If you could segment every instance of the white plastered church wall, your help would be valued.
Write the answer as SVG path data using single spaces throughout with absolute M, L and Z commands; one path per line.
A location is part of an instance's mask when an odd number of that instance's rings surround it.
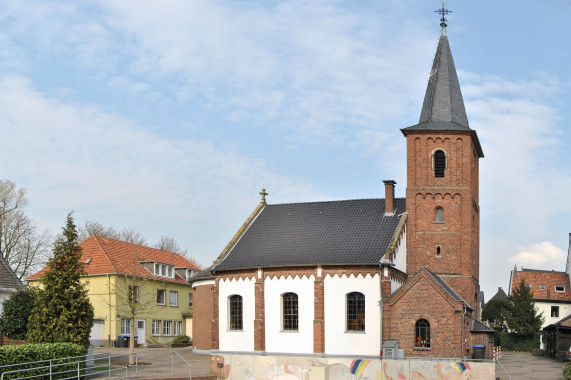
M 379 274 L 372 276 L 368 275 L 348 276 L 344 275 L 340 277 L 327 275 L 324 280 L 324 302 L 325 324 L 325 353 L 332 355 L 379 355 L 380 349 L 380 327 L 381 321 L 379 304 L 380 296 L 380 287 Z M 365 295 L 365 332 L 346 332 L 346 295 L 352 292 L 359 292 Z
M 255 308 L 255 282 L 254 278 L 240 279 L 224 280 L 219 281 L 219 349 L 222 351 L 228 351 L 245 352 L 254 351 L 254 330 Z M 243 330 L 230 330 L 229 325 L 229 297 L 233 295 L 238 295 L 242 296 L 243 322 Z
M 313 331 L 314 309 L 314 276 L 306 277 L 307 276 L 291 278 L 291 276 L 285 277 L 282 276 L 278 277 L 266 277 L 264 281 L 265 335 L 265 343 L 266 352 L 272 353 L 313 353 Z M 298 298 L 298 317 L 299 329 L 296 331 L 284 331 L 282 325 L 282 294 L 291 292 L 297 294 Z

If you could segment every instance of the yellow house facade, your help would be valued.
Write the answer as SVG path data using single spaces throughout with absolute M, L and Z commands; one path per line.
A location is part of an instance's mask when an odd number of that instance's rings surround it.
M 94 325 L 91 332 L 90 341 L 95 346 L 123 345 L 132 330 L 139 344 L 162 344 L 171 342 L 176 336 L 185 335 L 192 337 L 192 289 L 188 281 L 193 274 L 201 268 L 184 257 L 177 254 L 101 237 L 93 236 L 80 243 L 83 253 L 82 259 L 86 275 L 81 278 L 87 283 L 89 297 L 94 308 Z M 26 279 L 32 286 L 37 283 L 45 269 Z

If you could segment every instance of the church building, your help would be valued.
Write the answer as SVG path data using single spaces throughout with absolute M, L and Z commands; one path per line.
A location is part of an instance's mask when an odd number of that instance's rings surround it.
M 403 355 L 407 357 L 466 357 L 472 355 L 473 345 L 484 345 L 486 357 L 491 357 L 492 330 L 480 322 L 479 249 L 479 159 L 484 156 L 476 131 L 470 128 L 446 32 L 445 17 L 418 124 L 401 129 L 406 140 L 407 154 L 406 198 L 395 198 L 395 181 L 384 180 L 385 198 L 282 204 L 267 204 L 265 189 L 261 193 L 261 201 L 208 271 L 193 281 L 194 299 L 193 332 L 195 350 L 207 352 L 233 352 L 267 354 L 337 355 L 371 357 Z

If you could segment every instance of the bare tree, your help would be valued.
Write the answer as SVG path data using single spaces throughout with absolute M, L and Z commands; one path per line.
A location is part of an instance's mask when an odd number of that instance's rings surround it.
M 17 275 L 21 279 L 43 267 L 50 254 L 50 250 L 53 238 L 47 229 L 39 233 L 36 222 L 25 215 L 23 211 L 28 202 L 25 189 L 16 187 L 18 186 L 13 182 L 8 180 L 0 180 L 0 251 L 3 257 L 9 264 Z
M 99 222 L 87 221 L 84 225 L 79 227 L 79 232 L 80 242 L 91 236 L 95 236 L 104 237 L 138 245 L 146 245 L 146 239 L 138 232 L 132 229 L 127 229 L 117 230 L 113 227 L 105 227 Z
M 182 249 L 178 243 L 175 238 L 163 235 L 157 243 L 153 246 L 154 248 L 169 252 L 178 254 L 182 256 L 186 257 L 187 253 L 187 249 Z

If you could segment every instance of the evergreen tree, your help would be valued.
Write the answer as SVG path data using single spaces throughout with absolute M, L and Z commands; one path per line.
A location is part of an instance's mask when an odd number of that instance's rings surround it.
M 78 237 L 71 213 L 68 218 L 62 234 L 54 245 L 53 256 L 48 263 L 48 268 L 41 278 L 41 288 L 38 292 L 38 296 L 29 320 L 27 339 L 30 343 L 42 343 L 69 342 L 79 344 L 88 347 L 90 333 L 93 323 L 94 312 L 87 293 L 87 288 L 80 280 L 80 276 L 85 274 L 80 260 L 82 255 L 81 248 L 78 244 Z
M 508 309 L 509 311 L 507 321 L 510 331 L 519 335 L 526 336 L 531 336 L 538 333 L 544 321 L 544 317 L 538 310 L 535 305 L 531 291 L 526 285 L 524 280 L 522 279 L 519 285 L 513 289 L 512 295 L 509 299 L 508 304 Z
M 503 331 L 507 331 L 507 327 L 508 311 L 509 304 L 507 300 L 495 299 L 485 304 L 482 310 L 482 321 L 486 323 L 490 327 L 499 332 Z
M 0 318 L 0 333 L 12 339 L 23 340 L 26 338 L 28 319 L 31 313 L 36 297 L 36 293 L 33 289 L 26 287 L 22 287 L 17 292 L 12 294 L 2 305 L 2 314 Z

